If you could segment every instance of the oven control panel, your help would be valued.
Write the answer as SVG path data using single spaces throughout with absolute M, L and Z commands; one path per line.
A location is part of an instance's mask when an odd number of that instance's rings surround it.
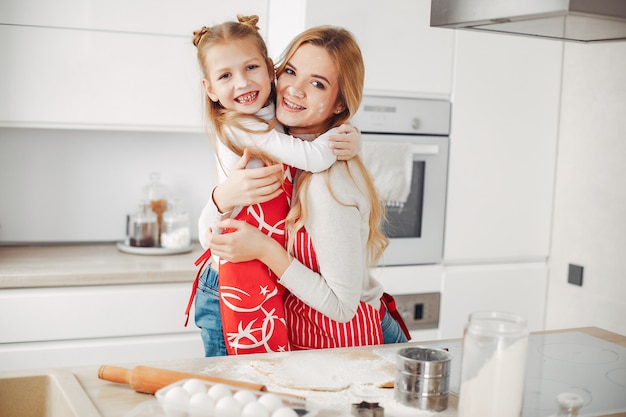
M 411 294 L 393 295 L 396 301 L 396 306 L 398 311 L 402 316 L 409 330 L 435 329 L 438 328 L 440 304 L 441 293 L 437 292 L 431 293 L 421 293 Z

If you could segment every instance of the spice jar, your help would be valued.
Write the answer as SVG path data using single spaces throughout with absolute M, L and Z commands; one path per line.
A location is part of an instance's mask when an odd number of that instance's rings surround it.
M 521 417 L 522 410 L 528 340 L 528 333 L 526 321 L 523 317 L 509 313 L 493 312 L 476 312 L 471 314 L 464 330 L 461 366 L 461 381 L 458 406 L 458 417 Z
M 138 206 L 140 207 L 139 211 L 129 216 L 128 225 L 128 242 L 130 246 L 139 247 L 152 247 L 157 246 L 158 234 L 157 216 L 151 209 L 148 201 L 144 201 Z
M 174 200 L 168 203 L 167 210 L 163 214 L 163 220 L 160 240 L 162 248 L 183 248 L 189 246 L 190 242 L 190 237 L 189 214 L 182 207 L 179 200 Z
M 150 209 L 156 214 L 157 218 L 158 231 L 157 232 L 157 246 L 161 245 L 159 239 L 162 232 L 163 214 L 167 209 L 167 197 L 168 191 L 166 186 L 160 182 L 160 173 L 156 172 L 150 173 L 150 183 L 144 187 L 144 194 L 150 205 Z

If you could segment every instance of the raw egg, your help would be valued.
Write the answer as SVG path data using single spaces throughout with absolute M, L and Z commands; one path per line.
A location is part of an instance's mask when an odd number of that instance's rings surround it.
M 270 393 L 265 393 L 259 397 L 258 402 L 264 406 L 271 413 L 283 406 L 282 400 L 276 394 Z
M 233 396 L 236 400 L 240 402 L 242 406 L 244 406 L 248 404 L 248 403 L 255 402 L 257 398 L 255 394 L 250 391 L 242 390 L 236 392 Z
M 225 397 L 231 397 L 232 395 L 231 389 L 226 385 L 224 384 L 216 384 L 210 387 L 208 391 L 208 395 L 216 402 Z
M 249 403 L 244 406 L 241 413 L 241 417 L 270 417 L 270 413 L 268 409 L 257 401 L 254 401 Z
M 215 406 L 215 417 L 240 417 L 242 408 L 241 404 L 235 399 L 231 396 L 226 396 L 218 400 Z
M 185 381 L 182 386 L 192 397 L 194 395 L 193 394 L 201 392 L 202 393 L 206 393 L 207 389 L 205 384 L 206 383 L 201 380 L 197 379 L 190 379 L 186 381 Z

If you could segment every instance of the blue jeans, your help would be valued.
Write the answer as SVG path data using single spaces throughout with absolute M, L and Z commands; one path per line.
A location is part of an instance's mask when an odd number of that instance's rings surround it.
M 408 341 L 408 340 L 397 321 L 393 317 L 385 308 L 384 314 L 381 323 L 384 344 L 399 343 L 403 343 Z
M 195 325 L 201 329 L 201 336 L 204 346 L 205 356 L 226 356 L 227 354 L 222 328 L 219 299 L 218 286 L 218 275 L 215 270 L 207 266 L 200 277 L 195 298 Z
M 201 329 L 201 337 L 203 342 L 206 357 L 215 356 L 226 356 L 227 354 L 222 328 L 219 299 L 218 284 L 218 275 L 216 271 L 210 267 L 206 267 L 199 279 L 198 287 L 195 299 L 195 325 Z M 385 310 L 381 323 L 384 344 L 399 343 L 403 343 L 408 341 L 397 321 L 393 318 L 391 314 Z

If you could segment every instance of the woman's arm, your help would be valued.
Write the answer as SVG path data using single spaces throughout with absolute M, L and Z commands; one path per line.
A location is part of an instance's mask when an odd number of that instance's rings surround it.
M 341 203 L 335 199 L 328 188 L 325 176 L 321 174 L 313 175 L 307 191 L 307 203 L 309 215 L 305 226 L 310 236 L 319 267 L 319 273 L 314 272 L 299 263 L 293 263 L 280 277 L 279 282 L 301 300 L 323 314 L 336 321 L 345 322 L 352 319 L 362 298 L 368 298 L 364 291 L 374 290 L 369 287 L 369 271 L 366 258 L 366 243 L 369 230 L 369 202 L 356 187 L 345 170 L 345 164 L 341 163 L 331 169 L 331 185 L 335 196 L 340 199 Z M 372 298 L 381 298 L 379 294 Z
M 233 220 L 222 221 L 219 226 L 236 228 L 236 232 L 213 237 L 210 246 L 215 254 L 221 258 L 236 262 L 240 262 L 258 259 L 264 263 L 281 279 L 278 281 L 304 302 L 334 320 L 344 322 L 352 320 L 364 291 L 372 291 L 372 298 L 380 298 L 376 288 L 364 288 L 364 282 L 369 279 L 365 256 L 365 242 L 368 233 L 367 222 L 363 225 L 362 216 L 368 217 L 369 205 L 350 180 L 345 189 L 341 187 L 333 188 L 346 204 L 341 204 L 334 199 L 327 188 L 324 177 L 319 174 L 314 176 L 308 189 L 310 205 L 309 206 L 310 216 L 306 226 L 311 236 L 320 269 L 319 273 L 314 272 L 301 263 L 290 257 L 282 246 L 272 239 L 246 223 Z
M 244 221 L 232 219 L 227 219 L 220 222 L 219 227 L 224 228 L 234 229 L 233 232 L 225 234 L 216 234 L 208 233 L 207 238 L 209 246 L 214 254 L 220 258 L 233 262 L 245 262 L 257 259 L 266 264 L 276 275 L 280 276 L 289 266 L 291 259 L 284 247 L 275 240 Z

